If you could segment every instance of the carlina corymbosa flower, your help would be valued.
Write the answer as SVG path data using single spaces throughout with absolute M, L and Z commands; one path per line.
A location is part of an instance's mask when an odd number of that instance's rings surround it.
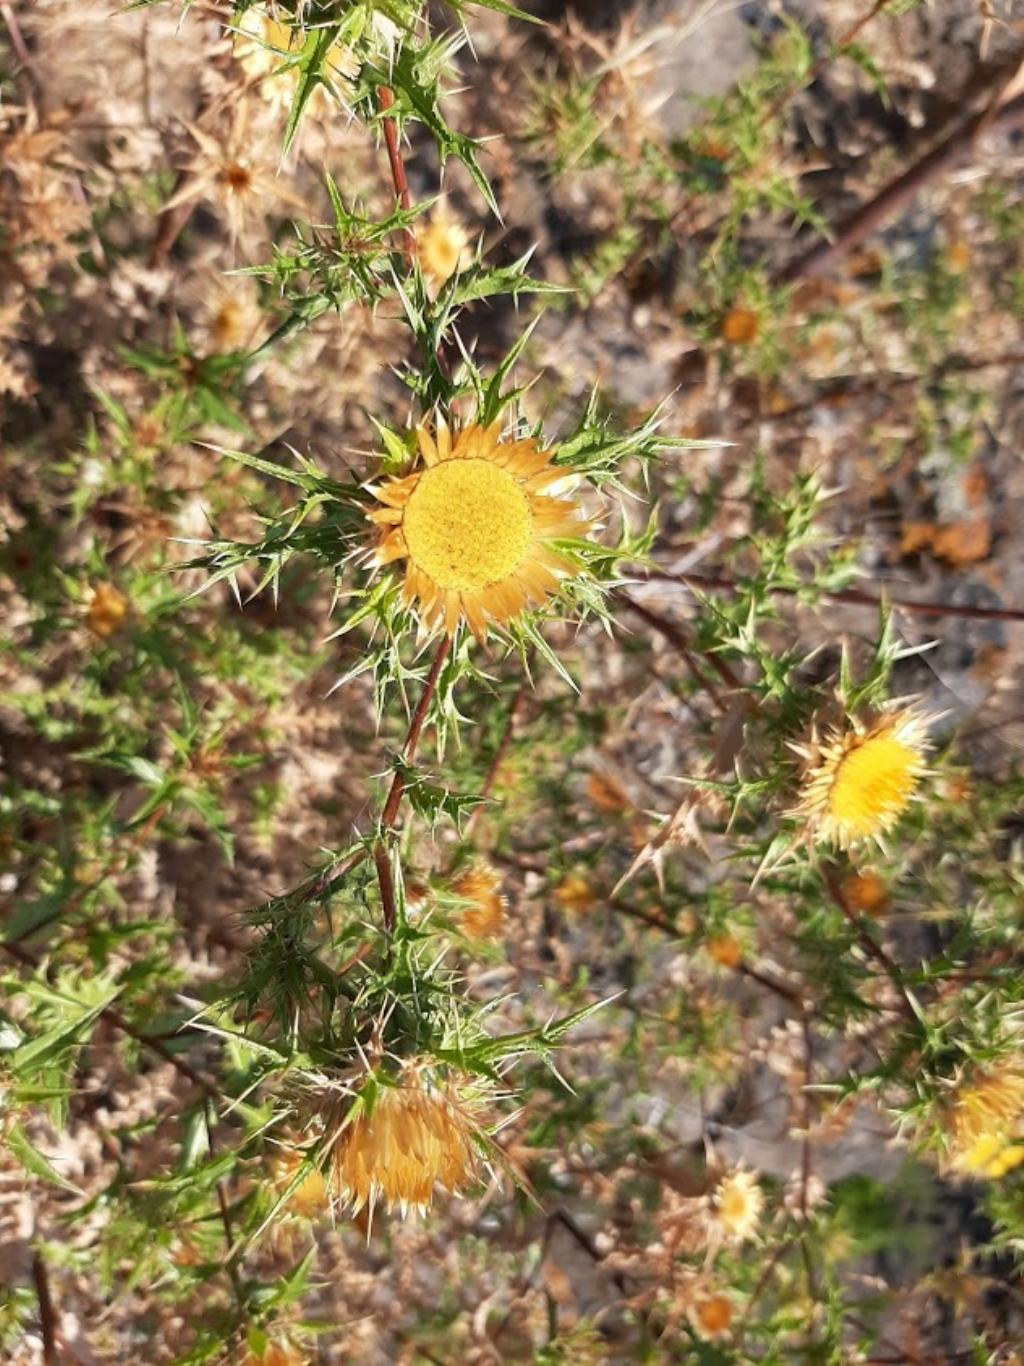
M 764 1193 L 755 1176 L 750 1172 L 738 1168 L 722 1178 L 713 1192 L 712 1201 L 712 1223 L 727 1240 L 739 1242 L 748 1240 L 756 1233 L 765 1203 Z
M 1015 1059 L 972 1071 L 958 1080 L 939 1111 L 949 1164 L 953 1170 L 967 1176 L 998 1178 L 1024 1161 L 1024 1142 L 1015 1141 L 1024 1138 L 1024 1068 L 1019 1060 Z
M 478 939 L 495 938 L 501 934 L 505 919 L 506 900 L 501 891 L 501 879 L 494 869 L 484 863 L 478 863 L 464 873 L 453 883 L 452 890 L 456 895 L 468 903 L 461 913 L 459 923 L 464 934 L 469 938 Z
M 798 804 L 787 814 L 801 822 L 811 840 L 848 849 L 862 840 L 879 839 L 902 817 L 927 769 L 924 757 L 927 747 L 927 727 L 931 719 L 908 706 L 879 713 L 869 720 L 849 719 L 820 738 L 814 732 L 809 743 L 790 745 L 806 764 Z
M 403 597 L 407 607 L 417 603 L 425 626 L 452 632 L 464 620 L 479 640 L 486 638 L 488 620 L 503 624 L 521 615 L 529 604 L 540 604 L 557 589 L 560 578 L 577 573 L 576 566 L 550 543 L 561 537 L 578 537 L 589 529 L 574 498 L 555 495 L 556 488 L 575 485 L 575 471 L 551 465 L 552 450 L 539 449 L 534 437 L 501 441 L 498 421 L 485 427 L 475 423 L 453 432 L 441 421 L 433 435 L 422 425 L 416 430 L 422 463 L 409 474 L 371 488 L 382 507 L 368 514 L 382 531 L 374 556 L 379 565 L 406 560 Z
M 373 1088 L 372 1103 L 365 1090 L 356 1102 L 356 1114 L 341 1132 L 333 1151 L 333 1178 L 339 1198 L 357 1210 L 383 1202 L 388 1209 L 427 1211 L 438 1186 L 456 1195 L 475 1182 L 479 1173 L 477 1139 L 483 1134 L 476 1117 L 482 1097 L 468 1080 L 439 1079 L 420 1063 L 407 1063 L 393 1084 L 381 1082 Z

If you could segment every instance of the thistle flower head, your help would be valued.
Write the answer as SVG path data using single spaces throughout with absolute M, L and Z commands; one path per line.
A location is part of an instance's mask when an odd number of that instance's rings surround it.
M 1024 1067 L 1016 1059 L 978 1071 L 955 1085 L 940 1117 L 950 1166 L 963 1175 L 998 1177 L 1024 1161 L 1024 1144 L 1015 1142 L 1016 1137 L 1024 1137 Z
M 468 1081 L 439 1080 L 420 1063 L 406 1064 L 394 1085 L 380 1085 L 370 1105 L 361 1096 L 355 1117 L 343 1130 L 333 1150 L 333 1177 L 339 1196 L 356 1211 L 383 1201 L 387 1208 L 424 1212 L 429 1208 L 437 1185 L 457 1195 L 477 1179 L 479 1164 L 475 1139 L 481 1130 L 473 1115 L 481 1100 Z
M 485 427 L 475 423 L 453 433 L 441 422 L 432 436 L 423 425 L 416 430 L 422 463 L 409 474 L 372 489 L 382 507 L 368 513 L 382 533 L 374 555 L 378 564 L 406 561 L 403 598 L 408 607 L 418 602 L 418 611 L 427 628 L 453 632 L 459 622 L 465 620 L 480 641 L 487 635 L 488 620 L 503 624 L 520 616 L 530 604 L 541 604 L 558 587 L 560 577 L 576 573 L 575 565 L 549 545 L 554 538 L 578 535 L 587 529 L 575 500 L 544 492 L 574 476 L 572 471 L 550 465 L 551 451 L 539 449 L 533 437 L 501 442 L 497 422 Z
M 453 890 L 457 896 L 469 903 L 461 912 L 460 927 L 468 937 L 476 939 L 494 938 L 501 934 L 504 923 L 506 900 L 501 891 L 501 879 L 490 866 L 480 863 L 462 875 L 453 885 Z
M 878 839 L 897 822 L 909 805 L 919 782 L 928 771 L 924 759 L 928 718 L 909 707 L 883 713 L 866 722 L 852 717 L 820 739 L 815 733 L 808 744 L 791 746 L 806 762 L 799 802 L 788 814 L 803 823 L 810 839 L 847 849 L 862 840 Z
M 753 1173 L 737 1168 L 720 1181 L 712 1196 L 712 1223 L 727 1240 L 739 1242 L 746 1241 L 755 1235 L 764 1206 L 764 1193 Z

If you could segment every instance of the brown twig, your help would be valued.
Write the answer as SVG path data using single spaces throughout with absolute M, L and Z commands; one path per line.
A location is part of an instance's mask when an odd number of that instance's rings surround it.
M 395 774 L 381 815 L 379 836 L 374 848 L 374 859 L 381 896 L 384 927 L 389 934 L 393 931 L 397 917 L 397 906 L 388 845 L 405 789 L 405 774 L 399 769 Z M 441 641 L 413 716 L 402 752 L 402 759 L 407 763 L 412 761 L 417 750 L 423 726 L 443 668 L 451 649 L 451 637 L 445 634 Z
M 36 1251 L 33 1256 L 32 1265 L 32 1277 L 36 1292 L 43 1343 L 43 1359 L 46 1366 L 59 1366 L 59 1358 L 57 1344 L 56 1320 L 45 1262 L 40 1252 Z
M 883 599 L 856 589 L 823 591 L 820 595 L 825 600 L 880 609 L 882 604 L 905 611 L 913 615 L 985 620 L 1024 621 L 1024 610 L 985 607 L 947 603 L 925 603 L 907 599 L 887 596 Z M 638 569 L 637 574 L 650 581 L 689 584 L 730 592 L 740 592 L 741 585 L 724 575 L 689 571 L 679 574 L 658 570 Z M 775 586 L 770 591 L 778 595 L 795 596 L 798 590 L 782 586 Z
M 912 1024 L 918 1025 L 918 1013 L 898 967 L 878 942 L 865 929 L 855 911 L 851 908 L 837 879 L 829 868 L 822 867 L 822 877 L 831 897 L 846 919 L 866 954 L 878 963 L 899 993 L 904 1010 Z
M 669 641 L 680 654 L 696 681 L 709 695 L 719 711 L 724 712 L 729 709 L 721 696 L 699 666 L 688 636 L 683 628 L 621 590 L 615 590 L 614 598 Z M 729 687 L 739 690 L 743 688 L 743 683 L 727 663 L 712 654 L 704 654 L 703 658 L 707 663 Z
M 991 101 L 979 112 L 972 114 L 927 154 L 888 184 L 840 226 L 831 241 L 820 241 L 793 261 L 778 277 L 781 284 L 820 277 L 829 273 L 840 260 L 907 205 L 924 186 L 938 175 L 955 169 L 973 158 L 977 141 L 983 133 L 1010 131 L 1024 124 L 1024 96 L 1018 96 L 994 113 Z M 1019 65 L 1019 56 L 1013 66 Z
M 467 834 L 472 834 L 486 802 L 493 789 L 512 740 L 516 721 L 529 690 L 528 681 L 524 678 L 517 689 L 508 710 L 503 729 L 479 794 L 481 801 L 471 814 L 467 827 Z
M 29 50 L 13 7 L 7 0 L 0 3 L 0 13 L 10 38 L 11 46 L 36 99 L 41 103 L 44 93 L 44 87 L 33 58 Z

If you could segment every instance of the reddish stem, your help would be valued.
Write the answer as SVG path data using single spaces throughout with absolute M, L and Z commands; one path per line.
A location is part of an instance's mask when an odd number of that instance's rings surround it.
M 889 606 L 901 609 L 915 615 L 987 620 L 1024 621 L 1024 611 L 1018 609 L 988 608 L 978 606 L 943 603 L 926 603 L 895 597 L 887 597 L 885 601 Z M 665 571 L 640 569 L 637 573 L 648 580 L 690 584 L 732 592 L 738 592 L 741 585 L 724 575 L 689 571 L 682 574 L 675 574 Z M 883 600 L 857 589 L 823 591 L 820 597 L 830 601 L 881 608 Z M 772 593 L 794 597 L 798 590 L 782 586 L 771 588 Z M 635 611 L 638 605 L 631 602 L 631 606 Z
M 403 159 L 398 138 L 397 118 L 388 112 L 395 104 L 394 92 L 388 86 L 379 86 L 377 92 L 378 102 L 381 113 L 385 142 L 395 194 L 399 207 L 404 211 L 411 209 L 411 198 Z M 415 253 L 416 239 L 411 229 L 405 228 L 404 233 L 404 248 L 411 261 Z

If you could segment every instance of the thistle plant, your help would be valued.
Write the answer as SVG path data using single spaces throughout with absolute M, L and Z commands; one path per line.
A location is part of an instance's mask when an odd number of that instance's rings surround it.
M 877 4 L 820 56 L 793 21 L 684 136 L 661 138 L 645 98 L 647 43 L 544 28 L 507 0 L 144 0 L 134 7 L 210 44 L 210 66 L 161 166 L 85 220 L 60 129 L 2 128 L 23 201 L 0 255 L 18 283 L 18 317 L 56 310 L 69 273 L 151 283 L 194 250 L 198 301 L 126 330 L 116 354 L 84 375 L 60 456 L 14 428 L 26 486 L 5 508 L 4 587 L 15 603 L 0 696 L 12 757 L 0 794 L 4 961 L 0 984 L 0 1175 L 42 1194 L 0 1216 L 15 1267 L 0 1294 L 0 1355 L 74 1360 L 74 1324 L 97 1357 L 283 1366 L 316 1360 L 753 1361 L 967 1358 L 1009 1362 L 1020 1310 L 991 1310 L 978 1286 L 1013 1287 L 1024 1230 L 1024 1069 L 1021 1059 L 1019 764 L 972 769 L 972 726 L 938 656 L 953 620 L 999 630 L 1016 608 L 905 598 L 863 581 L 874 545 L 841 515 L 858 471 L 815 384 L 815 346 L 848 324 L 873 364 L 886 318 L 914 333 L 905 355 L 940 368 L 970 291 L 896 261 L 879 270 L 878 294 L 802 297 L 784 271 L 762 268 L 763 243 L 826 224 L 787 136 L 789 103 L 839 59 L 882 80 L 853 38 L 891 7 Z M 659 401 L 641 404 L 575 381 L 575 342 L 614 299 L 645 339 L 660 326 L 644 272 L 671 259 L 672 363 Z M 549 279 L 544 254 L 504 241 L 501 183 L 527 169 L 571 198 L 613 171 L 615 203 L 602 231 Z M 499 144 L 467 115 L 477 49 L 547 35 L 553 62 L 514 85 L 522 102 Z M 926 372 L 901 419 L 908 444 L 928 442 L 994 407 L 966 375 Z M 959 1262 L 933 1244 L 936 1205 L 971 1211 Z M 732 397 L 695 416 L 686 378 L 694 355 Z M 145 271 L 123 251 L 123 217 L 157 215 Z M 1014 205 L 985 189 L 1001 250 L 1016 250 Z M 909 383 L 903 374 L 856 439 L 870 446 Z M 50 198 L 69 223 L 51 244 L 31 205 Z M 788 447 L 775 420 L 803 405 L 814 417 Z M 900 541 L 903 559 L 950 544 L 938 533 Z M 215 230 L 229 273 L 211 275 L 203 242 Z M 23 356 L 9 392 L 29 393 Z M 571 351 L 558 376 L 552 335 Z

